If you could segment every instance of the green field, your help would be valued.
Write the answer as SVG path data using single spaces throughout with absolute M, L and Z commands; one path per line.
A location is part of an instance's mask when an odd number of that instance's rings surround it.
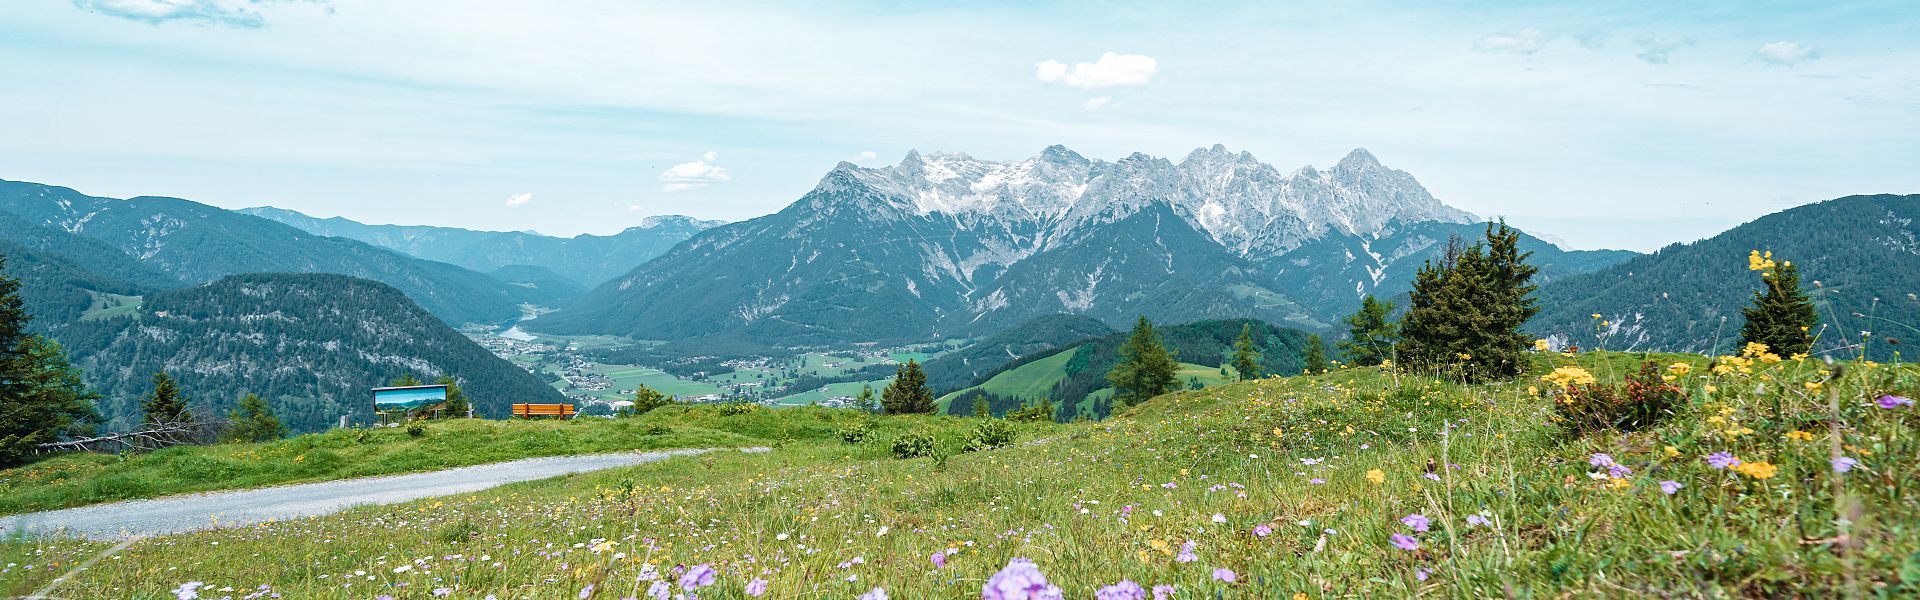
M 302 520 L 141 540 L 73 577 L 55 595 L 78 598 L 168 598 L 184 582 L 303 598 L 610 599 L 647 596 L 648 579 L 705 564 L 717 572 L 702 598 L 745 598 L 749 582 L 761 578 L 771 599 L 853 598 L 880 586 L 893 598 L 971 598 L 1013 558 L 1027 559 L 1070 599 L 1122 581 L 1172 586 L 1174 599 L 1759 597 L 1904 598 L 1920 595 L 1920 463 L 1920 408 L 1898 398 L 1920 396 L 1920 368 L 1854 363 L 1733 361 L 1681 355 L 1538 354 L 1531 373 L 1514 381 L 1474 386 L 1375 368 L 1243 382 L 1163 395 L 1099 423 L 1015 425 L 1016 443 L 995 450 L 960 452 L 979 418 L 865 415 L 854 411 L 801 408 L 727 416 L 717 407 L 673 407 L 634 419 L 542 424 L 488 424 L 498 436 L 626 446 L 655 424 L 730 441 L 771 440 L 773 453 L 706 455 Z M 1612 387 L 1642 359 L 1674 377 L 1678 402 L 1639 429 L 1571 431 L 1554 421 L 1563 396 L 1541 375 L 1575 367 Z M 1 473 L 7 498 L 73 498 L 43 489 L 78 490 L 105 479 L 121 458 L 64 457 Z M 0 560 L 18 563 L 0 591 L 22 595 L 104 546 L 62 540 L 0 540 Z M 258 471 L 326 448 L 337 432 L 268 445 L 179 449 L 166 462 L 216 459 Z M 384 452 L 430 458 L 481 437 L 477 431 L 435 429 L 424 441 L 373 440 Z M 931 434 L 938 457 L 892 458 L 894 441 L 915 430 Z M 874 433 L 849 444 L 838 432 L 869 421 Z M 495 445 L 508 455 L 523 441 Z
M 1049 396 L 1056 384 L 1066 377 L 1066 367 L 1081 347 L 1075 347 L 1067 350 L 1000 373 L 978 385 L 944 395 L 939 400 L 940 409 L 944 412 L 953 399 L 971 392 L 982 391 L 996 395 L 1034 400 Z M 1230 382 L 1233 378 L 1220 375 L 1220 368 L 1190 363 L 1180 363 L 1176 376 L 1178 388 L 1185 389 L 1192 378 L 1196 378 L 1204 385 L 1210 387 Z M 1087 394 L 1089 399 L 1109 399 L 1113 392 L 1110 387 Z M 1080 404 L 1081 413 L 1085 413 L 1093 407 L 1091 401 Z
M 883 389 L 890 383 L 890 379 L 861 382 L 851 382 L 828 384 L 824 391 L 818 389 L 806 391 L 774 399 L 774 403 L 784 406 L 802 406 L 840 396 L 857 397 L 863 386 L 872 386 L 876 399 Z
M 95 320 L 137 316 L 144 297 L 136 295 L 122 295 L 89 291 L 92 298 L 92 304 L 81 316 L 81 320 Z

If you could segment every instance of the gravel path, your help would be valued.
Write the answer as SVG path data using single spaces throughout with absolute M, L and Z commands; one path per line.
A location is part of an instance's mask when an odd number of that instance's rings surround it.
M 665 451 L 536 458 L 423 473 L 279 486 L 249 490 L 217 492 L 148 500 L 138 500 L 0 517 L 0 536 L 20 532 L 32 535 L 62 534 L 99 540 L 109 540 L 250 525 L 272 520 L 288 520 L 337 512 L 354 506 L 397 503 L 423 498 L 472 492 L 510 483 L 640 464 L 673 457 L 708 453 L 713 449 L 686 449 Z M 765 452 L 767 448 L 747 448 L 744 452 Z

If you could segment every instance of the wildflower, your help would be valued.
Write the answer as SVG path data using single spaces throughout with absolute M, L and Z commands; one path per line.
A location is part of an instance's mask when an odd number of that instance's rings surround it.
M 1675 446 L 1669 445 L 1664 447 L 1663 452 L 1666 457 L 1671 458 L 1680 455 L 1678 450 Z
M 1398 548 L 1409 551 L 1417 550 L 1419 546 L 1418 541 L 1414 538 L 1405 534 L 1395 533 L 1390 538 L 1391 543 Z
M 1550 348 L 1549 340 L 1544 339 L 1537 339 L 1534 343 L 1534 349 L 1539 352 L 1547 352 Z
M 761 578 L 755 578 L 747 584 L 744 591 L 750 596 L 759 597 L 765 594 L 768 590 L 769 582 Z
M 1889 394 L 1890 395 L 1883 395 L 1876 400 L 1876 404 L 1881 408 L 1886 409 L 1893 409 L 1905 406 L 1910 406 L 1914 404 L 1914 401 L 1908 398 Z
M 1430 472 L 1428 473 L 1424 473 L 1421 477 L 1434 481 L 1442 481 L 1441 477 L 1435 473 Z
M 1271 535 L 1272 529 L 1266 524 L 1255 525 L 1252 532 L 1255 536 L 1263 538 Z
M 682 590 L 691 591 L 714 584 L 717 573 L 709 564 L 702 563 L 691 568 L 679 578 L 679 584 Z
M 1466 522 L 1470 527 L 1475 526 L 1492 526 L 1491 521 L 1484 516 L 1477 514 L 1473 514 L 1466 517 Z
M 1846 473 L 1851 471 L 1858 464 L 1858 460 L 1848 457 L 1839 457 L 1831 459 L 1832 470 L 1836 473 Z
M 1236 582 L 1237 576 L 1235 572 L 1230 569 L 1224 568 L 1216 568 L 1213 572 L 1213 579 L 1223 582 L 1231 584 Z
M 858 600 L 888 600 L 888 594 L 882 587 L 875 587 L 870 591 L 858 597 Z
M 1227 518 L 1221 513 L 1216 513 L 1211 517 L 1211 521 L 1216 524 L 1223 524 L 1227 522 Z
M 1540 377 L 1541 380 L 1555 385 L 1565 390 L 1574 385 L 1591 385 L 1597 382 L 1596 378 L 1582 367 L 1576 366 L 1564 366 L 1556 368 L 1552 373 Z
M 1659 483 L 1660 488 L 1665 495 L 1675 495 L 1684 485 L 1676 481 L 1667 480 Z
M 578 599 L 585 600 L 591 596 L 595 588 L 594 584 L 590 583 L 583 587 L 578 594 Z
M 453 589 L 444 587 L 433 589 L 431 593 L 435 597 L 447 597 L 451 595 Z
M 929 556 L 930 560 L 934 565 L 936 569 L 945 567 L 946 555 L 945 551 L 936 551 Z
M 1423 515 L 1418 513 L 1414 513 L 1403 517 L 1400 522 L 1417 532 L 1427 532 L 1430 528 L 1430 522 L 1428 518 Z
M 1752 250 L 1748 258 L 1749 266 L 1749 271 L 1771 271 L 1777 267 L 1777 263 L 1771 259 L 1772 255 L 1770 250 L 1763 254 L 1758 250 Z
M 1420 581 L 1426 581 L 1430 576 L 1430 570 L 1424 569 L 1415 569 L 1415 578 Z
M 1708 464 L 1716 469 L 1726 469 L 1740 465 L 1741 461 L 1730 453 L 1722 451 L 1708 455 L 1705 459 Z
M 1756 461 L 1752 462 L 1743 463 L 1734 467 L 1734 470 L 1739 473 L 1755 479 L 1763 480 L 1773 477 L 1777 472 L 1777 467 L 1766 461 Z
M 1161 584 L 1153 586 L 1152 591 L 1154 596 L 1154 600 L 1170 600 L 1175 593 L 1176 589 L 1173 585 L 1167 584 Z
M 1590 465 L 1597 467 L 1608 467 L 1615 464 L 1613 459 L 1609 455 L 1602 453 L 1593 453 L 1589 460 Z
M 1794 430 L 1784 435 L 1786 439 L 1794 441 L 1808 441 L 1812 440 L 1814 436 L 1808 432 L 1800 430 Z
M 198 581 L 190 581 L 182 584 L 173 591 L 176 596 L 177 600 L 194 600 L 198 598 L 198 589 L 206 585 L 202 582 Z
M 1676 362 L 1669 366 L 1667 370 L 1672 374 L 1678 376 L 1684 376 L 1689 374 L 1693 368 L 1691 364 L 1683 362 Z
M 1096 593 L 1095 600 L 1147 600 L 1147 591 L 1138 584 L 1129 580 L 1123 580 L 1118 583 L 1100 588 Z
M 1189 540 L 1183 544 L 1180 553 L 1175 559 L 1177 562 L 1186 563 L 1197 561 L 1197 555 L 1195 552 L 1196 542 Z
M 1631 469 L 1623 465 L 1614 464 L 1609 466 L 1609 477 L 1616 479 L 1623 479 L 1632 474 Z
M 648 596 L 654 600 L 668 600 L 671 595 L 671 586 L 664 579 L 653 581 L 647 592 Z
M 1377 468 L 1369 470 L 1365 475 L 1365 478 L 1369 481 L 1377 485 L 1384 483 L 1385 476 L 1383 471 Z
M 1024 558 L 1012 558 L 1005 568 L 995 574 L 983 585 L 982 600 L 1058 600 L 1063 594 L 1061 588 L 1050 584 L 1034 563 Z

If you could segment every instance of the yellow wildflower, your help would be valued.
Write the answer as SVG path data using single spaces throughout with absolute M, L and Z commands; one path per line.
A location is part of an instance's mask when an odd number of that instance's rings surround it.
M 1742 357 L 1747 358 L 1755 358 L 1768 353 L 1770 349 L 1767 344 L 1759 342 L 1748 342 L 1742 350 Z
M 1811 441 L 1814 437 L 1811 433 L 1800 430 L 1794 430 L 1784 435 L 1786 439 L 1794 441 Z
M 1777 467 L 1766 461 L 1756 461 L 1752 462 L 1745 462 L 1733 467 L 1734 471 L 1752 478 L 1762 480 L 1768 479 L 1777 474 Z
M 1534 344 L 1534 349 L 1537 351 L 1544 352 L 1549 350 L 1549 342 L 1545 339 L 1537 339 Z
M 1596 382 L 1596 378 L 1583 368 L 1578 366 L 1565 366 L 1556 368 L 1553 372 L 1539 378 L 1542 380 L 1556 385 L 1564 389 L 1576 384 L 1585 385 L 1590 385 Z
M 1376 468 L 1368 471 L 1365 476 L 1367 480 L 1377 485 L 1384 483 L 1385 476 L 1383 471 Z
M 1668 367 L 1668 371 L 1674 375 L 1679 376 L 1684 376 L 1689 374 L 1692 369 L 1692 365 L 1684 362 L 1676 362 Z
M 1667 458 L 1671 458 L 1679 456 L 1679 452 L 1675 446 L 1669 445 L 1664 447 L 1664 452 Z
M 1770 250 L 1764 253 L 1758 250 L 1752 250 L 1748 258 L 1750 271 L 1771 271 L 1777 267 L 1777 263 L 1772 260 L 1772 254 Z

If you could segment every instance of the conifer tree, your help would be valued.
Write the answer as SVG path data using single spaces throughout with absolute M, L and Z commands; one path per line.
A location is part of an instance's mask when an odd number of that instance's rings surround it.
M 673 404 L 675 399 L 645 385 L 638 385 L 632 401 L 633 405 L 623 413 L 628 416 L 635 416 L 645 414 L 657 408 Z
M 1233 366 L 1242 381 L 1256 379 L 1262 376 L 1263 368 L 1261 364 L 1262 355 L 1255 344 L 1250 324 L 1243 324 L 1243 330 L 1233 346 L 1232 361 Z
M 862 389 L 855 400 L 855 404 L 858 409 L 870 412 L 879 412 L 881 408 L 876 401 L 874 391 L 870 385 L 863 385 Z
M 89 432 L 98 420 L 92 402 L 99 397 L 85 388 L 79 370 L 71 366 L 61 346 L 52 340 L 28 333 L 26 329 L 31 319 L 19 294 L 20 282 L 4 273 L 5 257 L 0 255 L 0 469 L 25 463 L 38 445 Z
M 1321 337 L 1317 334 L 1310 334 L 1307 339 L 1307 346 L 1304 353 L 1305 374 L 1316 374 L 1328 372 L 1330 368 Z
M 992 417 L 991 407 L 985 396 L 975 396 L 972 408 L 974 417 Z
M 890 414 L 929 414 L 934 412 L 937 407 L 924 372 L 915 360 L 910 359 L 906 364 L 898 368 L 895 379 L 882 393 L 882 404 L 885 411 Z
M 1389 317 L 1395 307 L 1391 302 L 1380 301 L 1370 294 L 1363 297 L 1361 309 L 1342 320 L 1349 325 L 1349 339 L 1339 342 L 1342 355 L 1347 364 L 1357 366 L 1375 366 L 1390 360 L 1399 338 L 1398 324 L 1391 322 Z
M 1764 255 L 1756 251 L 1749 257 L 1750 269 L 1761 271 L 1765 289 L 1755 292 L 1752 305 L 1742 310 L 1746 321 L 1742 328 L 1742 346 L 1752 343 L 1764 344 L 1774 354 L 1785 357 L 1808 354 L 1812 350 L 1813 340 L 1811 330 L 1818 322 L 1818 313 L 1813 303 L 1800 287 L 1800 279 L 1796 267 L 1790 262 L 1774 263 L 1770 252 Z
M 1532 339 L 1520 329 L 1539 310 L 1532 295 L 1537 286 L 1530 284 L 1536 268 L 1525 263 L 1530 254 L 1518 251 L 1518 232 L 1501 223 L 1488 225 L 1485 241 L 1467 245 L 1454 238 L 1439 261 L 1428 261 L 1416 275 L 1409 308 L 1400 330 L 1401 340 L 1396 348 L 1399 358 L 1415 368 L 1447 373 L 1469 382 L 1516 377 L 1522 370 L 1525 349 Z
M 1173 352 L 1166 347 L 1150 321 L 1143 316 L 1138 319 L 1127 341 L 1120 349 L 1120 360 L 1106 376 L 1115 389 L 1113 399 L 1116 409 L 1136 404 L 1174 389 L 1177 384 L 1178 363 Z
M 247 443 L 263 442 L 279 439 L 285 436 L 286 430 L 265 401 L 254 394 L 247 394 L 239 402 L 235 409 L 230 413 L 228 428 L 224 436 L 225 441 Z
M 435 383 L 447 386 L 446 400 L 443 406 L 443 416 L 450 418 L 467 418 L 471 410 L 471 406 L 460 387 L 457 380 L 452 375 L 443 375 Z
M 195 423 L 188 406 L 188 400 L 181 395 L 174 380 L 164 372 L 156 372 L 152 378 L 154 388 L 142 402 L 144 422 L 148 425 L 180 423 L 189 424 Z

